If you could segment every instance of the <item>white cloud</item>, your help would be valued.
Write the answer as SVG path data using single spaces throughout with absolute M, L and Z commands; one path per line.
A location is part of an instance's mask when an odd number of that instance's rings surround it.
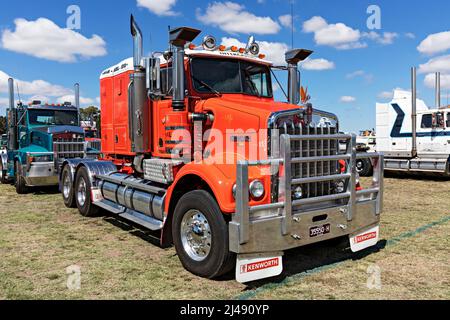
M 417 48 L 418 51 L 424 54 L 430 54 L 428 55 L 439 53 L 446 51 L 450 48 L 450 31 L 443 32 L 432 34 L 428 36 L 423 40 Z
M 409 38 L 410 39 L 415 39 L 416 37 L 417 36 L 413 33 L 409 32 L 407 33 L 405 33 L 405 37 Z
M 367 73 L 363 70 L 357 70 L 357 71 L 347 74 L 346 77 L 347 79 L 362 78 L 367 82 L 369 83 L 373 81 L 373 74 Z
M 142 7 L 147 9 L 155 14 L 159 16 L 175 16 L 179 14 L 171 9 L 175 6 L 177 0 L 137 0 L 137 3 L 138 7 Z
M 249 34 L 275 34 L 279 32 L 281 28 L 280 25 L 269 17 L 261 17 L 247 11 L 245 11 L 245 6 L 232 2 L 213 2 L 215 3 L 209 4 L 203 15 L 200 8 L 197 9 L 197 20 L 206 25 L 211 25 L 219 28 L 231 34 L 236 34 L 240 33 Z
M 340 102 L 345 103 L 352 103 L 356 101 L 356 98 L 352 96 L 343 96 L 340 98 Z
M 318 15 L 304 22 L 303 27 L 303 31 L 306 33 L 314 33 L 314 38 L 317 45 L 322 45 L 334 47 L 334 48 L 343 50 L 352 49 L 363 48 L 367 47 L 367 44 L 360 42 L 361 36 L 361 32 L 346 25 L 344 23 L 328 24 L 326 20 Z
M 266 55 L 266 59 L 273 62 L 275 66 L 276 65 L 285 65 L 285 53 L 289 50 L 289 46 L 284 43 L 277 42 L 257 41 L 260 47 L 260 52 Z M 226 46 L 231 46 L 244 47 L 247 45 L 234 38 L 223 37 L 222 40 L 222 44 Z
M 440 81 L 441 85 L 441 89 L 448 90 L 450 90 L 450 74 L 441 74 Z M 425 76 L 424 83 L 428 88 L 435 88 L 435 75 L 434 73 L 430 73 Z
M 279 16 L 278 21 L 279 19 L 280 24 L 286 28 L 292 28 L 292 22 L 293 24 L 292 17 L 290 14 L 286 14 L 286 15 Z
M 381 44 L 386 45 L 393 44 L 395 39 L 399 37 L 398 33 L 392 32 L 385 32 L 382 34 L 380 34 L 374 31 L 370 31 L 372 32 L 364 33 L 363 36 L 374 41 Z
M 335 68 L 335 66 L 334 62 L 321 58 L 317 58 L 319 59 L 308 59 L 301 63 L 302 68 L 306 70 L 317 71 L 330 70 Z
M 378 94 L 378 98 L 383 99 L 392 99 L 394 94 L 394 92 L 392 91 L 383 91 Z
M 57 99 L 57 103 L 71 102 L 73 105 L 75 102 L 75 98 L 73 94 L 69 95 L 67 95 L 60 97 Z M 94 102 L 94 100 L 90 98 L 81 97 L 80 95 L 80 105 L 84 106 L 88 105 L 92 105 Z
M 446 73 L 446 72 L 450 73 L 450 55 L 446 55 L 442 56 L 431 59 L 426 63 L 419 66 L 419 73 L 424 73 L 441 72 Z
M 30 21 L 20 18 L 15 20 L 15 31 L 7 29 L 3 31 L 1 42 L 3 48 L 12 51 L 25 54 L 44 59 L 61 62 L 76 62 L 80 56 L 82 58 L 87 58 L 103 56 L 107 54 L 106 45 L 105 41 L 99 35 L 94 35 L 90 38 L 85 37 L 79 33 L 69 29 L 61 28 L 52 21 L 45 18 L 40 18 L 35 21 Z
M 32 95 L 51 96 L 53 97 L 66 95 L 72 93 L 72 90 L 59 85 L 55 85 L 43 80 L 24 81 L 15 79 L 15 91 L 18 85 L 20 93 L 24 95 Z M 8 93 L 8 79 L 10 76 L 4 72 L 0 70 L 0 93 Z

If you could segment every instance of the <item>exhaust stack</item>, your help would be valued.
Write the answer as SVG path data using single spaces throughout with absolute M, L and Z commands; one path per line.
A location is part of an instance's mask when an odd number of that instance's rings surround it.
M 75 106 L 77 110 L 77 115 L 78 125 L 80 125 L 80 98 L 79 85 L 77 82 L 74 86 L 75 102 Z
M 14 93 L 14 80 L 11 78 L 8 79 L 9 95 L 9 99 L 8 122 L 8 148 L 11 150 L 15 150 L 18 148 L 17 133 L 17 110 L 15 106 Z
M 138 70 L 143 69 L 142 61 L 143 53 L 143 38 L 142 33 L 140 28 L 135 21 L 134 17 L 135 16 L 131 15 L 130 24 L 131 32 L 133 39 L 133 56 L 134 66 L 135 70 Z
M 185 101 L 184 72 L 184 59 L 185 55 L 184 48 L 187 42 L 191 42 L 196 38 L 201 31 L 196 29 L 184 27 L 169 30 L 170 44 L 174 46 L 174 53 L 172 58 L 173 80 L 173 94 L 172 107 L 174 111 L 183 111 L 185 108 Z
M 411 118 L 412 122 L 412 148 L 411 153 L 412 157 L 416 157 L 417 155 L 417 76 L 416 67 L 412 67 L 414 68 L 411 68 L 411 74 L 412 106 Z
M 295 49 L 288 51 L 285 55 L 286 61 L 288 65 L 287 67 L 288 71 L 288 99 L 289 103 L 297 105 L 300 101 L 300 79 L 298 69 L 298 63 L 304 60 L 310 56 L 313 52 L 313 51 L 302 49 Z
M 436 107 L 438 110 L 441 106 L 441 93 L 440 76 L 440 72 L 436 72 L 435 77 L 436 75 L 435 92 L 436 96 L 435 98 Z

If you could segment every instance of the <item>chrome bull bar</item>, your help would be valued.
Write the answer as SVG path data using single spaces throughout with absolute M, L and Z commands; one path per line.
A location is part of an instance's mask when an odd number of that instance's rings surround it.
M 383 191 L 384 155 L 379 153 L 366 153 L 356 154 L 356 134 L 304 135 L 291 135 L 283 134 L 280 138 L 280 158 L 257 161 L 241 161 L 237 162 L 236 201 L 236 211 L 232 222 L 238 226 L 240 246 L 250 241 L 251 214 L 257 212 L 265 210 L 277 210 L 282 219 L 281 226 L 281 232 L 283 236 L 289 235 L 291 231 L 293 218 L 293 209 L 301 206 L 339 200 L 348 200 L 346 212 L 347 221 L 352 221 L 357 214 L 357 204 L 368 201 L 375 201 L 375 214 L 379 215 L 382 210 L 383 202 Z M 279 172 L 280 183 L 279 188 L 279 202 L 254 206 L 249 206 L 249 183 L 248 173 L 251 166 L 270 166 Z M 346 153 L 333 155 L 301 157 L 291 158 L 291 142 L 304 140 L 312 141 L 329 140 L 345 140 L 347 145 Z M 341 160 L 347 162 L 344 173 L 293 179 L 291 173 L 291 164 L 296 163 L 305 163 L 313 161 L 319 162 L 326 161 L 338 161 Z M 328 182 L 342 180 L 348 180 L 344 192 L 296 200 L 292 200 L 292 186 L 315 182 Z M 357 190 L 357 182 L 356 159 L 372 158 L 374 172 L 371 189 Z M 343 207 L 337 203 L 335 207 Z

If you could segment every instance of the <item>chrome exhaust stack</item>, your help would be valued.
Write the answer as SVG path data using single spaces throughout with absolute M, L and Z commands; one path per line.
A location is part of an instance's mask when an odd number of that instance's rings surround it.
M 435 84 L 435 93 L 436 97 L 435 98 L 436 107 L 438 110 L 441 106 L 441 90 L 440 79 L 441 75 L 440 72 L 436 72 L 435 77 L 436 77 Z
M 77 82 L 74 86 L 75 104 L 75 106 L 77 110 L 77 115 L 78 125 L 80 125 L 80 87 L 78 83 Z
M 298 69 L 298 63 L 308 58 L 313 52 L 313 51 L 302 49 L 294 49 L 286 52 L 285 56 L 287 64 L 288 76 L 288 99 L 289 103 L 295 105 L 299 104 L 300 100 L 300 75 Z
M 173 81 L 173 94 L 172 107 L 174 111 L 183 111 L 185 108 L 185 95 L 184 76 L 185 72 L 184 67 L 184 61 L 185 53 L 184 48 L 187 43 L 191 42 L 199 35 L 201 31 L 196 29 L 185 27 L 180 27 L 169 31 L 170 44 L 174 46 L 174 53 L 172 57 Z
M 412 67 L 414 68 L 411 68 L 411 79 L 412 101 L 412 108 L 411 112 L 412 128 L 412 145 L 411 156 L 416 158 L 417 154 L 417 74 L 416 67 Z
M 15 106 L 14 93 L 14 80 L 11 78 L 8 79 L 9 97 L 9 107 L 8 114 L 9 112 L 8 127 L 9 127 L 8 134 L 8 149 L 12 150 L 16 150 L 18 148 L 17 133 L 17 110 Z
M 136 22 L 133 15 L 131 15 L 130 23 L 131 33 L 133 37 L 133 61 L 135 70 L 140 70 L 144 68 L 142 64 L 143 52 L 143 38 L 142 33 L 140 28 Z

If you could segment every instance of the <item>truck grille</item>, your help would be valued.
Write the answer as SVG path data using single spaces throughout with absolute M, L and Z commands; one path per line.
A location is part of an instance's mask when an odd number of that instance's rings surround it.
M 90 140 L 88 141 L 87 142 L 87 147 L 98 150 L 99 152 L 101 149 L 101 140 Z
M 83 158 L 85 153 L 85 141 L 83 137 L 74 138 L 70 138 L 54 137 L 53 140 L 53 150 L 55 158 L 55 161 L 60 162 L 64 159 L 79 158 Z
M 291 158 L 298 158 L 317 157 L 337 155 L 339 151 L 339 142 L 333 138 L 329 140 L 314 140 L 292 141 L 291 146 Z M 314 161 L 303 163 L 295 163 L 291 164 L 291 171 L 292 179 L 307 178 L 334 175 L 339 173 L 339 162 L 335 161 Z M 276 131 L 279 137 L 283 134 L 294 135 L 329 135 L 336 134 L 336 128 L 329 125 L 320 125 L 318 126 L 313 123 L 309 125 L 301 123 L 295 124 L 291 123 L 289 124 L 285 123 Z M 324 196 L 330 195 L 336 193 L 334 183 L 329 180 L 324 182 L 317 182 L 300 184 L 302 192 L 302 199 Z M 276 197 L 278 188 L 278 180 L 272 179 L 272 189 L 273 201 L 277 201 Z

